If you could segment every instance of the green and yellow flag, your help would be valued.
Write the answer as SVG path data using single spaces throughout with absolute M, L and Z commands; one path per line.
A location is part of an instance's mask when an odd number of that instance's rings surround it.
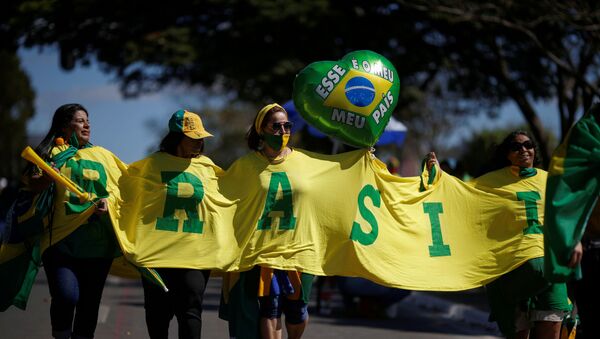
M 545 206 L 546 215 L 545 250 L 546 257 L 545 264 L 545 277 L 552 281 L 561 282 L 567 281 L 573 276 L 579 279 L 581 275 L 580 268 L 572 269 L 567 266 L 573 250 L 582 237 L 589 217 L 596 202 L 600 191 L 600 105 L 595 105 L 569 131 L 564 141 L 555 151 L 551 160 L 547 185 L 547 193 L 548 199 Z
M 70 192 L 62 185 L 54 185 L 52 190 L 33 197 L 31 207 L 24 213 L 19 213 L 15 215 L 19 219 L 14 222 L 16 229 L 12 230 L 11 241 L 0 245 L 0 272 L 3 276 L 1 284 L 3 293 L 0 298 L 0 312 L 12 305 L 25 309 L 28 297 L 39 267 L 41 263 L 41 254 L 51 245 L 57 243 L 86 223 L 94 210 L 92 201 L 82 201 L 74 193 Z M 107 198 L 110 204 L 115 205 L 120 199 L 118 184 L 119 179 L 126 170 L 126 166 L 112 153 L 101 147 L 93 146 L 76 150 L 71 147 L 54 147 L 52 152 L 53 160 L 59 167 L 61 174 L 68 178 L 85 191 L 91 194 L 92 200 L 99 198 Z M 34 218 L 36 213 L 43 212 L 35 207 L 42 196 L 47 198 L 48 207 L 43 217 Z M 22 227 L 29 228 L 28 222 L 30 218 L 35 225 L 35 231 L 25 231 Z M 50 192 L 52 196 L 44 196 Z
M 120 200 L 120 192 L 118 183 L 122 175 L 126 174 L 127 166 L 111 152 L 99 146 L 95 146 L 81 149 L 60 168 L 60 173 L 69 178 L 85 191 L 91 194 L 91 201 L 82 201 L 74 194 L 61 185 L 57 185 L 54 204 L 53 227 L 46 230 L 42 239 L 42 251 L 52 244 L 59 242 L 80 226 L 86 223 L 95 210 L 93 201 L 99 198 L 107 198 L 109 205 L 116 205 Z

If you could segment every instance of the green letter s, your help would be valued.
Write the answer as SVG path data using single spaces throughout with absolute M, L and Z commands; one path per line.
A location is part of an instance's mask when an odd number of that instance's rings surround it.
M 359 194 L 358 201 L 359 211 L 363 219 L 364 219 L 370 224 L 372 229 L 370 233 L 363 232 L 359 223 L 355 221 L 352 226 L 350 237 L 350 239 L 358 242 L 363 245 L 370 245 L 374 243 L 378 236 L 378 222 L 374 215 L 365 205 L 364 201 L 368 196 L 372 201 L 374 206 L 379 208 L 381 203 L 381 194 L 371 185 L 365 185 Z

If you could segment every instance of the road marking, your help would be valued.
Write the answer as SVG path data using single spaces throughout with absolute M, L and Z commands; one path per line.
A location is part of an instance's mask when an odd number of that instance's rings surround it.
M 102 303 L 99 307 L 98 319 L 98 323 L 101 324 L 107 323 L 106 322 L 110 311 L 110 307 L 106 305 L 102 305 Z

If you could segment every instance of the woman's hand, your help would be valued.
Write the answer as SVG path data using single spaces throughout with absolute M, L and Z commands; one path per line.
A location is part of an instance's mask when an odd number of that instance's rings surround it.
M 434 152 L 429 152 L 431 153 L 428 153 L 426 158 L 427 164 L 427 170 L 430 171 L 433 166 L 436 165 L 439 167 L 439 163 Z
M 38 193 L 46 189 L 52 184 L 53 180 L 50 175 L 42 173 L 31 175 L 28 180 L 28 185 L 29 189 L 33 192 Z M 55 167 L 55 163 L 50 163 L 50 167 L 57 172 L 59 172 L 59 169 Z
M 575 247 L 572 254 L 568 264 L 567 266 L 571 268 L 573 268 L 578 265 L 581 261 L 583 253 L 582 244 L 580 241 Z
M 106 198 L 101 198 L 103 199 L 99 199 L 95 204 L 96 205 L 96 209 L 94 213 L 98 215 L 106 214 L 108 211 L 108 203 Z

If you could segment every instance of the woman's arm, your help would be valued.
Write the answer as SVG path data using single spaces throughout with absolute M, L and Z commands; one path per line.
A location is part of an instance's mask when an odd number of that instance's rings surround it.
M 29 175 L 25 174 L 23 180 L 28 188 L 33 192 L 37 193 L 41 192 L 49 187 L 53 181 L 49 175 L 45 175 L 42 171 L 38 169 L 38 171 L 33 173 Z M 51 163 L 52 168 L 58 172 L 58 169 Z

